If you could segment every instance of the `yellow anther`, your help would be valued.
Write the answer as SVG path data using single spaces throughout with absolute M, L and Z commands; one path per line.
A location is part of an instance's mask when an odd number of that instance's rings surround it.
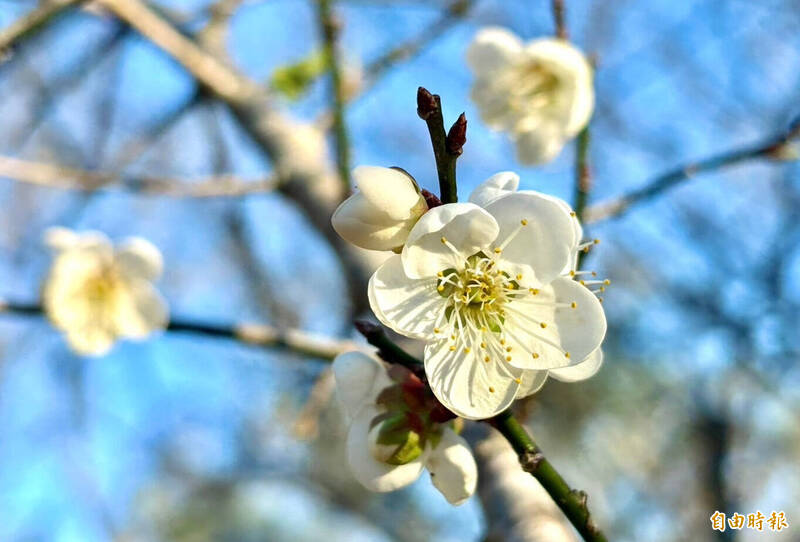
M 444 275 L 442 271 L 438 271 L 440 272 L 437 272 L 437 277 L 443 277 L 443 275 Z
M 572 217 L 576 217 L 576 212 L 572 211 L 570 213 L 571 218 Z
M 511 346 L 507 346 L 509 347 L 506 347 L 506 351 L 508 352 L 512 351 L 512 347 Z
M 528 224 L 528 220 L 526 219 L 522 219 L 520 222 L 522 226 L 526 226 Z
M 505 339 L 502 339 L 499 341 L 501 345 L 505 345 L 506 342 Z
M 507 362 L 510 362 L 512 360 L 512 356 L 508 355 L 510 356 L 506 356 L 506 358 L 505 358 Z
M 605 286 L 601 286 L 599 289 L 599 291 L 604 292 L 605 290 Z
M 484 326 L 483 326 L 480 328 L 481 332 L 486 332 L 487 330 L 488 329 Z
M 488 355 L 484 357 L 484 361 L 488 363 L 490 361 L 490 357 Z
M 574 277 L 576 273 L 575 272 L 574 270 L 570 270 L 569 275 L 572 277 Z
M 579 282 L 580 284 L 585 286 L 585 282 L 584 280 L 580 280 Z
M 599 244 L 600 242 L 600 240 L 598 239 L 593 239 L 593 244 Z
M 465 353 L 469 354 L 471 351 L 472 350 L 468 347 L 465 347 L 464 350 Z
M 591 274 L 592 277 L 596 277 L 597 275 L 598 274 L 594 271 L 592 271 Z
M 490 393 L 494 393 L 495 391 L 496 390 L 492 387 L 489 387 L 489 391 Z
M 547 324 L 545 322 L 541 322 L 540 325 L 541 328 L 543 329 L 547 327 Z
M 539 358 L 539 354 L 535 352 L 534 353 L 533 351 L 532 356 L 534 359 L 538 359 Z
M 610 279 L 605 279 L 603 282 L 604 285 L 609 285 L 611 284 Z
M 453 345 L 452 344 L 449 348 L 450 351 L 455 351 L 456 349 L 457 348 Z
M 437 291 L 441 292 L 445 289 L 444 285 L 440 285 L 437 287 Z
M 520 378 L 516 378 L 514 379 L 517 384 L 521 384 L 521 380 Z
M 455 340 L 456 339 L 456 335 L 454 334 L 453 334 L 450 336 L 451 340 Z
M 500 254 L 502 251 L 502 249 L 498 247 L 494 249 L 494 251 L 496 254 Z
M 570 354 L 569 352 L 565 352 L 565 356 L 566 358 L 570 358 Z
M 517 274 L 516 276 L 516 280 L 522 280 L 522 274 Z
M 434 333 L 438 334 L 439 333 L 441 332 L 440 328 L 436 327 L 438 328 L 434 328 Z
M 603 302 L 603 298 L 602 297 L 598 297 L 598 301 L 601 303 Z
M 481 342 L 480 345 L 480 347 L 485 349 L 486 348 L 486 344 L 485 342 Z
M 576 302 L 572 302 L 570 306 L 574 309 L 577 308 L 577 304 Z
M 442 236 L 444 237 L 440 237 L 442 238 L 440 239 L 443 244 L 446 244 L 447 242 L 447 241 L 446 237 Z
M 532 295 L 538 295 L 539 291 L 538 289 L 534 288 L 530 288 L 529 291 Z
M 586 246 L 583 250 L 584 253 L 588 253 L 589 251 L 589 246 Z

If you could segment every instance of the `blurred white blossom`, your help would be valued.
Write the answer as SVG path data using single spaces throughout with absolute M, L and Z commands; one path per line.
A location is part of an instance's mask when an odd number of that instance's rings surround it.
M 503 28 L 491 27 L 480 30 L 467 50 L 467 60 L 476 77 L 471 96 L 478 107 L 483 120 L 492 129 L 508 132 L 516 144 L 518 160 L 525 164 L 545 163 L 556 157 L 567 141 L 577 135 L 589 121 L 594 108 L 593 70 L 583 53 L 566 41 L 553 38 L 543 38 L 524 43 L 514 34 Z
M 86 355 L 101 355 L 109 351 L 118 338 L 142 339 L 168 324 L 168 310 L 165 302 L 152 283 L 161 275 L 163 264 L 160 252 L 149 242 L 140 238 L 129 238 L 115 248 L 103 233 L 91 231 L 80 234 L 64 228 L 50 228 L 45 235 L 45 242 L 54 252 L 54 260 L 43 287 L 44 310 L 53 325 L 63 331 L 71 348 L 78 353 Z
M 391 375 L 381 362 L 361 352 L 353 351 L 339 355 L 334 361 L 333 367 L 339 399 L 351 421 L 347 441 L 347 458 L 354 476 L 369 490 L 380 492 L 392 491 L 409 485 L 419 477 L 424 467 L 429 470 L 433 484 L 451 504 L 460 505 L 474 493 L 477 482 L 477 466 L 466 441 L 451 428 L 452 423 L 437 423 L 434 412 L 439 406 L 421 381 L 404 368 L 393 366 Z
M 400 255 L 392 255 L 372 276 L 369 286 L 370 305 L 380 321 L 400 334 L 425 341 L 425 371 L 432 390 L 441 403 L 461 418 L 486 419 L 506 409 L 516 397 L 526 396 L 540 389 L 548 374 L 570 382 L 593 375 L 602 363 L 601 343 L 606 331 L 605 315 L 597 296 L 587 287 L 603 281 L 579 279 L 580 274 L 574 270 L 577 252 L 587 246 L 580 243 L 581 228 L 569 206 L 562 200 L 532 191 L 516 191 L 519 180 L 515 173 L 503 172 L 492 177 L 473 192 L 470 203 L 452 203 L 430 209 L 414 226 Z
M 362 248 L 373 250 L 399 250 L 404 243 L 412 227 L 428 208 L 426 202 L 413 178 L 405 172 L 398 169 L 373 166 L 361 166 L 352 171 L 357 190 L 338 207 L 332 217 L 332 224 L 337 233 L 346 240 Z

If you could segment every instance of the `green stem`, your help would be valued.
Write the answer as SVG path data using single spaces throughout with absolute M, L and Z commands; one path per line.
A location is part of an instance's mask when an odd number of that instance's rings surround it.
M 587 496 L 585 492 L 571 489 L 560 474 L 545 457 L 541 450 L 518 420 L 507 410 L 488 421 L 507 439 L 518 455 L 522 468 L 536 478 L 567 517 L 586 542 L 604 542 L 608 540 L 594 523 L 587 506 Z
M 345 110 L 346 98 L 344 92 L 340 58 L 337 43 L 339 27 L 332 10 L 331 0 L 318 0 L 318 17 L 321 34 L 323 38 L 323 51 L 328 63 L 331 77 L 331 104 L 333 120 L 333 129 L 335 144 L 337 171 L 346 193 L 350 188 L 350 152 L 349 137 L 345 120 Z
M 589 155 L 590 135 L 589 124 L 577 136 L 576 147 L 575 174 L 574 211 L 579 222 L 583 224 L 585 212 L 588 203 L 589 195 L 591 188 L 591 175 L 589 163 Z M 581 268 L 586 252 L 582 251 L 578 253 L 576 270 Z

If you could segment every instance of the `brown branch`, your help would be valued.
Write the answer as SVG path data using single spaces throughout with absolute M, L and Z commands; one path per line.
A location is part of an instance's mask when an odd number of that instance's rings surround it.
M 120 189 L 138 193 L 180 198 L 191 197 L 195 198 L 238 197 L 261 194 L 273 191 L 277 186 L 277 180 L 273 177 L 250 180 L 246 180 L 230 175 L 214 176 L 191 182 L 185 180 L 144 176 L 129 177 L 114 173 L 97 171 L 89 171 L 56 164 L 22 160 L 10 157 L 0 156 L 0 176 L 19 181 L 53 188 L 77 190 L 91 192 L 99 190 Z
M 586 222 L 592 222 L 619 217 L 629 210 L 632 206 L 649 200 L 686 181 L 690 180 L 700 173 L 714 171 L 759 159 L 773 159 L 780 156 L 780 153 L 791 140 L 800 136 L 800 116 L 791 122 L 788 129 L 754 144 L 715 155 L 677 167 L 653 179 L 640 188 L 620 197 L 590 206 L 586 213 Z
M 0 53 L 10 49 L 19 41 L 23 38 L 31 36 L 37 32 L 53 19 L 60 15 L 66 10 L 85 1 L 86 0 L 45 0 L 30 12 L 16 20 L 10 25 L 0 31 Z

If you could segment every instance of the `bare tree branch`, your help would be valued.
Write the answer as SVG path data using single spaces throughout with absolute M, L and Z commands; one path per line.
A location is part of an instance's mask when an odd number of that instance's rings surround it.
M 54 18 L 60 15 L 67 9 L 81 3 L 86 0 L 45 0 L 38 5 L 35 9 L 15 21 L 10 25 L 4 29 L 0 30 L 0 51 L 5 51 L 9 49 L 18 41 L 22 38 L 29 36 L 35 33 Z

